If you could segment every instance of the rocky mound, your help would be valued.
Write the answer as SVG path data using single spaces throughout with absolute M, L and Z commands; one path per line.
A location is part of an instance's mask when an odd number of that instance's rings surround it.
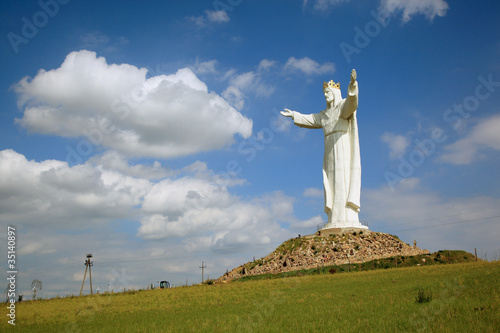
M 368 261 L 396 256 L 414 256 L 424 254 L 429 254 L 429 250 L 421 250 L 415 246 L 411 246 L 401 241 L 397 236 L 371 231 L 366 229 L 348 228 L 341 229 L 329 229 L 320 231 L 316 234 L 298 237 L 286 241 L 270 254 L 263 258 L 249 262 L 234 269 L 220 277 L 216 282 L 228 281 L 250 275 L 256 275 L 268 273 L 275 274 L 289 271 L 314 268 L 320 266 L 340 265 L 349 263 L 360 263 Z

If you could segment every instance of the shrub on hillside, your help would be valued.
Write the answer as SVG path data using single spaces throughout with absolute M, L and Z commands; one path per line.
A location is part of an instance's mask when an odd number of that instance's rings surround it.
M 418 292 L 415 300 L 417 304 L 418 303 L 423 303 L 430 302 L 432 299 L 432 294 L 429 293 L 429 294 L 425 292 L 422 288 L 418 287 Z

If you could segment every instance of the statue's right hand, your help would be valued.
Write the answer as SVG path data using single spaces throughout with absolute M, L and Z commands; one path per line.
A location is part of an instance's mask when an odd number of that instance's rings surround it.
M 285 110 L 280 112 L 283 116 L 288 117 L 292 117 L 293 115 L 293 111 L 290 110 L 285 108 Z

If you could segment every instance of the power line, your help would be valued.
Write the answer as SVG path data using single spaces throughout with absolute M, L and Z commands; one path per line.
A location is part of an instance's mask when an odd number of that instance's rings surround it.
M 475 222 L 483 220 L 485 220 L 493 218 L 500 218 L 500 215 L 496 216 L 485 217 L 476 219 L 462 221 L 452 222 L 434 225 L 429 225 L 412 228 L 406 229 L 393 230 L 396 231 L 403 231 L 420 229 L 427 228 L 433 228 L 448 225 L 458 224 L 471 222 Z
M 145 259 L 142 257 L 131 258 L 130 260 L 121 260 L 115 261 L 115 260 L 99 262 L 97 263 L 100 267 L 123 263 L 151 262 L 156 261 L 163 261 L 179 259 L 188 258 L 199 257 L 201 254 L 206 255 L 206 251 L 199 251 L 189 254 L 171 254 L 164 256 L 155 258 Z M 265 248 L 269 246 L 276 247 L 280 244 L 276 242 L 276 245 L 260 245 L 254 246 L 246 251 L 240 252 L 241 254 L 250 253 L 254 253 L 255 250 Z M 74 263 L 68 263 L 66 264 L 58 264 L 51 266 L 51 268 L 66 267 L 72 267 L 78 265 Z M 44 272 L 47 270 L 41 269 L 31 269 L 32 272 Z M 232 247 L 228 250 L 236 250 L 244 248 L 242 245 L 238 247 Z
M 390 227 L 395 226 L 404 225 L 417 223 L 430 221 L 437 220 L 454 217 L 460 216 L 477 213 L 479 212 L 483 213 L 493 211 L 499 209 L 497 208 L 493 208 L 493 209 L 478 211 L 471 211 L 463 213 L 452 215 L 431 218 L 409 222 L 401 223 L 386 225 L 386 227 Z
M 141 262 L 158 261 L 175 259 L 180 258 L 190 258 L 199 256 L 201 254 L 206 254 L 206 251 L 197 251 L 199 252 L 194 252 L 190 254 L 171 254 L 167 256 L 160 257 L 149 259 L 141 259 L 141 257 L 133 258 L 129 260 L 109 261 L 99 262 L 99 265 L 102 266 L 112 264 L 122 263 L 137 262 Z M 259 245 L 253 247 L 247 251 L 241 252 L 241 254 L 254 252 L 255 249 L 259 249 L 268 247 L 270 245 Z M 226 250 L 231 251 L 244 248 L 244 246 L 239 246 L 237 247 L 231 247 Z M 280 244 L 276 243 L 278 244 L 272 247 L 278 246 Z

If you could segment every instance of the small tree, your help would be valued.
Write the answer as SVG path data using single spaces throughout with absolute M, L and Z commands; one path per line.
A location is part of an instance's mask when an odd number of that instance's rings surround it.
M 42 290 L 42 282 L 40 280 L 36 279 L 35 278 L 32 282 L 31 286 L 33 291 L 33 300 L 36 300 L 37 292 L 38 290 Z

